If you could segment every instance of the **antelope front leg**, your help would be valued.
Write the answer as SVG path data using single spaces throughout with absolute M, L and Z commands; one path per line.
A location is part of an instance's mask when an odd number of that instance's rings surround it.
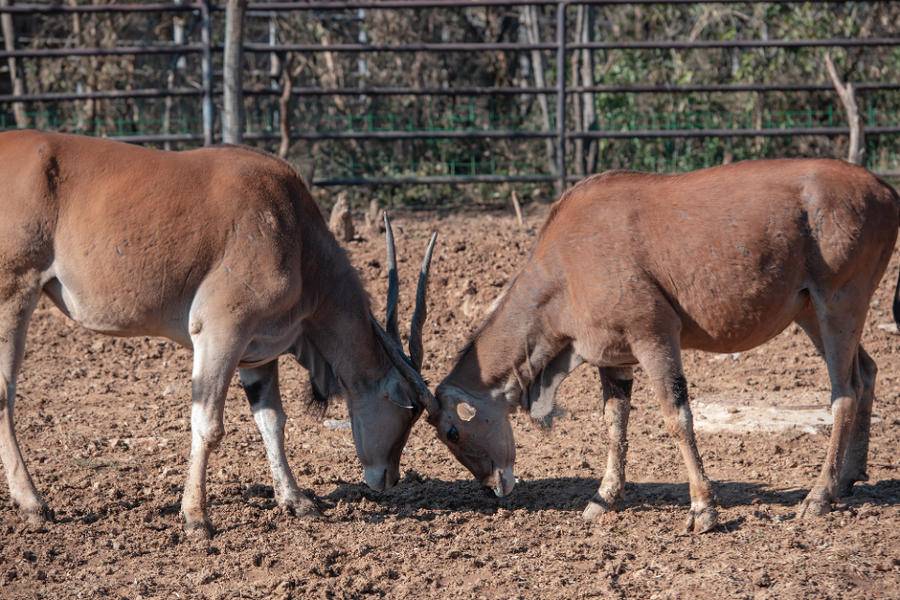
M 599 368 L 602 386 L 604 415 L 608 430 L 608 442 L 609 446 L 606 470 L 599 490 L 591 499 L 582 516 L 585 520 L 590 521 L 605 513 L 616 510 L 618 502 L 622 499 L 625 481 L 625 470 L 627 447 L 627 431 L 633 374 L 631 369 Z
M 698 533 L 707 532 L 714 528 L 717 522 L 717 516 L 711 484 L 704 471 L 701 458 L 696 443 L 686 381 L 683 375 L 680 357 L 680 348 L 674 343 L 660 345 L 642 346 L 639 351 L 635 348 L 642 365 L 650 377 L 654 391 L 660 403 L 668 432 L 675 439 L 683 458 L 688 474 L 691 503 L 690 512 L 684 529 Z
M 185 530 L 190 534 L 199 533 L 211 538 L 215 532 L 207 513 L 206 474 L 210 454 L 219 444 L 224 435 L 223 412 L 228 385 L 237 366 L 238 358 L 243 350 L 243 344 L 238 345 L 233 337 L 205 335 L 194 339 L 194 362 L 192 378 L 192 400 L 191 423 L 192 439 L 188 473 L 182 500 L 181 511 L 185 524 Z
M 294 516 L 318 516 L 319 512 L 313 501 L 300 491 L 286 458 L 284 446 L 284 428 L 286 421 L 279 390 L 278 366 L 277 360 L 257 368 L 239 370 L 240 379 L 256 423 L 263 440 L 267 457 L 272 473 L 276 500 L 279 506 Z
M 36 285 L 32 290 L 15 290 L 11 293 L 0 293 L 0 456 L 5 472 L 12 503 L 16 506 L 29 525 L 38 526 L 53 518 L 52 513 L 39 495 L 28 472 L 17 441 L 14 426 L 14 408 L 16 393 L 16 377 L 23 358 L 26 333 L 31 312 L 36 304 L 36 297 L 39 292 Z

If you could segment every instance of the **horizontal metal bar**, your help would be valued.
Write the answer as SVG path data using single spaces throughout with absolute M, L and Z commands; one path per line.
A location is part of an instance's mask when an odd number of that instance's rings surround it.
M 202 53 L 203 45 L 196 44 L 194 45 L 137 46 L 126 47 L 64 48 L 42 48 L 25 50 L 5 51 L 0 52 L 0 59 L 11 58 L 58 58 L 101 56 L 138 55 L 173 55 Z
M 510 7 L 534 5 L 556 5 L 560 0 L 424 0 L 378 1 L 360 1 L 277 2 L 249 4 L 248 11 L 256 12 L 326 10 L 371 9 L 422 9 L 496 7 Z M 192 12 L 201 10 L 200 4 L 189 4 L 179 5 L 163 3 L 148 4 L 110 4 L 96 5 L 22 4 L 0 7 L 0 13 L 47 14 L 94 13 Z M 568 0 L 568 4 L 579 4 L 604 6 L 657 4 L 661 5 L 696 4 L 745 4 L 748 0 Z M 821 4 L 841 3 L 847 0 L 761 0 L 761 3 L 778 4 L 800 3 Z M 892 0 L 859 0 L 868 3 L 884 3 Z M 215 5 L 210 7 L 212 11 L 224 11 L 224 6 Z
M 472 175 L 464 176 L 424 176 L 392 177 L 339 177 L 314 180 L 313 185 L 325 187 L 334 186 L 396 185 L 421 184 L 431 185 L 438 184 L 483 183 L 535 183 L 556 181 L 556 176 L 552 175 Z
M 557 90 L 552 87 L 463 87 L 448 88 L 378 87 L 330 88 L 306 87 L 293 88 L 293 94 L 297 96 L 369 96 L 392 95 L 429 96 L 474 96 L 555 94 Z M 702 84 L 680 85 L 659 84 L 637 85 L 601 85 L 567 88 L 568 93 L 642 93 L 761 92 L 816 91 L 834 92 L 833 84 L 762 84 L 750 83 L 748 84 Z M 853 84 L 857 91 L 895 90 L 900 89 L 900 82 L 862 82 Z M 244 89 L 244 95 L 267 96 L 278 96 L 282 93 L 279 89 L 266 88 Z
M 351 44 L 332 44 L 328 45 L 312 44 L 245 44 L 245 52 L 258 53 L 287 52 L 321 53 L 330 52 L 364 53 L 379 52 L 458 52 L 556 50 L 555 44 L 543 43 L 532 44 L 518 43 L 419 43 L 395 45 Z M 778 47 L 782 48 L 805 47 L 851 47 L 900 46 L 900 38 L 875 38 L 863 39 L 842 38 L 814 40 L 744 40 L 687 42 L 683 41 L 657 41 L 599 42 L 567 45 L 568 49 L 587 48 L 596 50 L 605 49 L 689 49 Z M 0 59 L 11 58 L 36 58 L 137 55 L 173 55 L 202 53 L 204 48 L 200 44 L 183 45 L 77 48 L 44 48 L 8 51 L 0 51 Z M 220 45 L 213 50 L 222 51 Z
M 650 4 L 671 5 L 714 4 L 747 4 L 748 0 L 556 0 L 559 1 L 565 1 L 569 4 L 575 5 L 579 4 L 584 5 L 616 6 L 621 5 L 646 5 Z M 849 0 L 749 0 L 751 3 L 766 4 L 826 4 L 845 3 Z M 896 0 L 858 0 L 863 3 L 885 3 L 894 1 Z
M 275 2 L 253 3 L 248 5 L 248 10 L 257 11 L 281 11 L 315 10 L 320 11 L 359 9 L 384 9 L 388 10 L 409 9 L 455 8 L 504 7 L 556 4 L 558 0 L 449 0 L 445 1 L 435 0 L 407 0 L 393 1 L 389 0 L 375 1 L 369 0 L 347 1 L 325 1 L 295 2 Z M 216 10 L 223 10 L 224 7 L 216 6 Z
M 302 132 L 293 132 L 290 138 L 300 140 L 344 140 L 351 139 L 398 140 L 429 139 L 529 139 L 552 138 L 557 136 L 557 132 L 501 130 L 449 130 L 447 131 L 370 131 Z M 248 140 L 271 140 L 280 139 L 280 135 L 276 133 L 260 132 L 248 132 L 243 137 Z
M 662 138 L 741 137 L 781 137 L 797 135 L 812 135 L 831 136 L 848 135 L 849 129 L 845 127 L 813 127 L 805 128 L 715 129 L 608 131 L 566 132 L 566 139 L 637 139 Z M 557 132 L 475 131 L 450 131 L 446 132 L 376 132 L 292 133 L 291 139 L 320 140 L 357 139 L 384 139 L 388 140 L 415 139 L 484 137 L 506 139 L 556 137 Z M 109 136 L 114 139 L 136 143 L 173 142 L 186 142 L 202 140 L 202 134 L 150 134 L 142 135 Z M 900 125 L 865 127 L 865 134 L 874 136 L 900 134 Z M 249 132 L 243 137 L 247 140 L 262 141 L 280 139 L 279 133 Z
M 278 2 L 254 3 L 248 5 L 248 10 L 259 11 L 337 10 L 360 9 L 430 9 L 453 8 L 510 7 L 534 5 L 555 5 L 562 1 L 573 4 L 605 6 L 658 4 L 663 5 L 694 4 L 746 4 L 748 0 L 443 0 L 408 0 L 392 1 L 388 0 L 376 1 L 369 0 L 343 1 Z M 760 3 L 775 4 L 809 3 L 814 4 L 829 4 L 843 2 L 847 0 L 761 0 Z M 865 2 L 884 3 L 892 0 L 861 0 Z M 224 7 L 216 6 L 215 10 L 223 10 Z
M 847 135 L 850 130 L 846 127 L 808 127 L 804 128 L 770 128 L 748 129 L 688 129 L 654 130 L 606 131 L 599 130 L 583 132 L 567 132 L 565 136 L 569 139 L 635 139 L 658 138 L 689 138 L 712 137 L 781 137 L 799 135 L 811 135 L 832 136 Z M 882 126 L 864 127 L 864 131 L 867 136 L 872 135 L 895 134 L 900 133 L 900 125 L 896 126 Z
M 810 47 L 861 47 L 884 46 L 900 46 L 900 37 L 883 37 L 879 38 L 844 38 L 787 40 L 783 39 L 767 40 L 758 39 L 742 40 L 702 40 L 690 41 L 678 40 L 674 41 L 654 40 L 611 42 L 583 42 L 567 44 L 567 48 L 571 50 L 585 49 L 596 50 L 663 49 L 709 49 L 732 48 L 787 48 Z
M 186 133 L 184 134 L 143 134 L 127 135 L 105 136 L 108 139 L 137 144 L 153 143 L 176 142 L 182 142 L 186 143 L 203 141 L 203 133 Z
M 900 178 L 900 171 L 883 171 L 879 172 L 874 172 L 875 175 L 884 179 Z M 576 183 L 592 175 L 570 175 L 566 178 L 568 183 Z M 675 173 L 672 171 L 667 172 L 665 171 L 659 172 L 660 173 Z
M 200 10 L 200 4 L 188 4 L 178 5 L 170 3 L 158 3 L 154 4 L 121 4 L 79 5 L 43 4 L 17 4 L 12 6 L 0 7 L 0 13 L 49 14 L 87 13 L 137 13 L 160 12 L 191 12 Z
M 745 92 L 780 92 L 823 91 L 834 92 L 834 87 L 831 83 L 813 84 L 805 84 L 777 83 L 773 84 L 743 83 L 735 84 L 691 84 L 685 85 L 655 84 L 599 85 L 574 87 L 567 89 L 572 93 L 691 93 L 714 92 L 730 93 Z M 853 87 L 858 91 L 895 90 L 900 88 L 900 82 L 853 82 Z
M 833 38 L 829 39 L 767 40 L 718 40 L 676 41 L 653 40 L 635 41 L 574 43 L 565 45 L 567 50 L 589 49 L 594 50 L 694 49 L 753 48 L 843 47 L 900 46 L 900 38 Z M 556 43 L 511 43 L 461 42 L 437 43 L 423 42 L 403 44 L 359 44 L 355 43 L 337 44 L 245 44 L 244 51 L 254 53 L 291 52 L 316 53 L 332 52 L 351 53 L 394 52 L 460 52 L 557 50 Z
M 484 95 L 555 94 L 557 89 L 550 87 L 499 87 L 495 88 L 487 87 L 422 88 L 402 87 L 370 87 L 348 88 L 330 88 L 300 87 L 293 89 L 293 94 L 299 96 L 350 96 L 367 95 L 371 96 L 388 95 L 435 96 L 463 96 L 467 95 L 476 96 Z M 279 89 L 265 88 L 258 88 L 243 91 L 247 95 L 269 95 L 278 96 L 282 93 Z
M 425 42 L 421 43 L 397 44 L 359 44 L 353 43 L 324 45 L 320 44 L 244 44 L 244 52 L 259 53 L 286 52 L 320 53 L 329 52 L 359 53 L 382 52 L 471 52 L 492 50 L 499 51 L 513 51 L 556 50 L 555 44 L 549 43 L 519 43 L 513 42 L 503 43 L 459 42 L 435 43 Z
M 18 95 L 10 94 L 0 95 L 0 103 L 22 102 L 69 101 L 97 99 L 121 99 L 144 98 L 185 97 L 201 96 L 204 91 L 197 89 L 160 89 L 116 90 L 85 92 L 80 93 L 72 92 L 54 92 Z

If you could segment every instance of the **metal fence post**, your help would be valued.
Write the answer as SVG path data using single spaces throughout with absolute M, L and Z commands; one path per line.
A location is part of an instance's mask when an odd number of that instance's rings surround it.
M 214 142 L 213 74 L 211 32 L 212 27 L 209 0 L 201 0 L 200 6 L 201 22 L 201 39 L 203 47 L 201 63 L 201 72 L 203 96 L 202 101 L 202 116 L 204 145 L 211 146 Z
M 560 194 L 565 190 L 567 183 L 566 154 L 566 40 L 567 36 L 566 23 L 566 10 L 568 4 L 566 0 L 559 0 L 557 4 L 557 103 L 556 109 L 557 141 L 557 169 L 558 185 Z

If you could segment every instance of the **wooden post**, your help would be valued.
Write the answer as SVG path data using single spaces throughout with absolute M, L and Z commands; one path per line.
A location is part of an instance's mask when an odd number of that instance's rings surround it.
M 856 164 L 863 164 L 863 157 L 865 150 L 863 124 L 855 97 L 855 90 L 851 82 L 844 83 L 839 76 L 833 63 L 830 54 L 826 52 L 825 57 L 826 68 L 833 84 L 841 101 L 848 120 L 850 135 L 847 161 Z
M 282 158 L 286 157 L 290 148 L 290 120 L 291 100 L 293 88 L 290 57 L 286 57 L 281 63 L 281 92 L 279 100 L 279 119 L 280 141 L 278 152 L 278 156 Z M 313 185 L 310 180 L 307 185 Z
M 203 92 L 202 101 L 202 113 L 204 140 L 204 145 L 209 146 L 214 143 L 214 118 L 213 85 L 212 46 L 211 42 L 212 34 L 212 27 L 209 0 L 200 0 L 201 30 L 201 39 L 203 47 L 201 66 L 202 88 Z
M 592 92 L 582 93 L 583 111 L 583 131 L 589 131 L 595 124 L 597 119 L 596 115 L 595 98 Z M 592 51 L 588 49 L 583 49 L 581 64 L 581 86 L 594 86 L 594 56 Z M 599 147 L 597 139 L 585 141 L 586 148 L 585 167 L 586 174 L 597 172 Z M 592 42 L 594 31 L 594 7 L 585 4 L 585 16 L 580 37 L 580 42 Z
M 15 51 L 15 30 L 13 20 L 13 15 L 10 13 L 2 13 L 0 16 L 0 24 L 3 34 L 5 51 L 10 52 Z M 18 69 L 16 58 L 11 56 L 7 59 L 10 78 L 13 95 L 20 96 L 25 93 L 24 81 Z M 24 103 L 16 102 L 12 105 L 17 128 L 27 128 L 29 125 L 28 117 L 25 111 Z M 0 0 L 0 6 L 5 7 L 11 4 L 10 0 Z
M 248 0 L 227 0 L 226 9 L 225 40 L 223 62 L 223 81 L 224 95 L 222 125 L 223 143 L 238 144 L 242 143 L 244 127 L 244 116 L 242 86 L 243 56 L 243 33 L 244 19 Z
M 557 136 L 557 163 L 558 193 L 562 194 L 567 186 L 566 151 L 566 41 L 567 34 L 566 29 L 566 14 L 567 2 L 563 0 L 557 4 L 557 95 L 557 112 L 556 116 Z
M 186 62 L 184 56 L 177 56 L 170 66 L 167 76 L 167 90 L 175 89 L 178 73 L 184 69 Z M 173 45 L 183 45 L 185 41 L 184 17 L 180 13 L 176 13 L 173 17 Z M 173 107 L 175 100 L 172 96 L 165 96 L 164 109 L 162 121 L 162 129 L 164 134 L 171 134 L 171 118 Z M 171 150 L 172 146 L 171 142 L 164 142 L 164 149 Z M 182 6 L 185 0 L 174 0 L 175 6 Z
M 541 43 L 539 16 L 540 7 L 533 5 L 521 6 L 521 15 L 526 41 L 533 44 Z M 546 88 L 544 61 L 541 51 L 534 50 L 530 51 L 531 69 L 536 87 Z M 539 94 L 537 98 L 541 113 L 543 131 L 551 132 L 550 110 L 547 94 Z M 545 141 L 546 156 L 548 164 L 548 169 L 551 173 L 556 170 L 558 166 L 555 155 L 555 147 L 552 139 L 548 137 Z

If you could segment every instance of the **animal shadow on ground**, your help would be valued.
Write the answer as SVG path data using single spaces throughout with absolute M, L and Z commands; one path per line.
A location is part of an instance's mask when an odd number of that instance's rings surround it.
M 390 514 L 430 521 L 441 512 L 473 512 L 489 515 L 500 509 L 536 512 L 551 510 L 581 512 L 600 484 L 596 478 L 572 477 L 548 478 L 520 481 L 509 497 L 497 498 L 490 491 L 471 480 L 447 481 L 423 478 L 412 472 L 395 488 L 383 494 L 374 493 L 361 484 L 338 482 L 337 490 L 319 499 L 326 510 L 341 502 L 355 502 L 364 498 L 381 506 L 382 510 L 371 513 L 368 519 L 378 522 Z M 753 505 L 776 507 L 792 507 L 798 505 L 809 492 L 804 488 L 776 488 L 764 483 L 732 481 L 719 481 L 713 483 L 719 506 L 726 508 Z M 621 510 L 649 511 L 662 506 L 690 506 L 689 490 L 686 483 L 639 482 L 627 483 Z M 839 505 L 856 506 L 868 503 L 879 505 L 894 505 L 900 503 L 900 480 L 890 479 L 867 484 L 858 482 L 851 496 L 841 499 Z M 727 529 L 735 529 L 744 519 L 725 524 Z M 423 514 L 420 509 L 429 511 Z
M 599 486 L 599 479 L 576 477 L 547 478 L 520 481 L 510 495 L 504 498 L 496 498 L 493 493 L 472 480 L 448 481 L 424 478 L 410 471 L 397 487 L 385 493 L 375 493 L 362 484 L 338 480 L 336 489 L 326 496 L 320 496 L 315 500 L 325 516 L 341 502 L 356 503 L 364 499 L 378 506 L 373 510 L 367 510 L 364 519 L 377 523 L 392 515 L 426 521 L 448 512 L 471 512 L 487 515 L 495 514 L 499 509 L 538 512 L 552 510 L 580 513 Z M 753 505 L 788 508 L 797 506 L 809 491 L 805 488 L 775 488 L 763 483 L 728 481 L 717 481 L 714 487 L 719 506 L 725 509 Z M 667 506 L 688 507 L 690 503 L 687 483 L 653 482 L 628 482 L 620 509 L 641 512 Z M 852 495 L 840 499 L 838 506 L 852 509 L 868 504 L 879 506 L 894 506 L 900 504 L 900 479 L 887 479 L 868 483 L 856 483 Z M 261 511 L 277 509 L 271 486 L 255 484 L 246 487 L 238 485 L 229 486 L 225 493 L 211 496 L 211 505 L 248 504 Z M 54 520 L 59 524 L 77 522 L 89 524 L 141 504 L 118 501 L 99 507 L 72 507 Z M 165 520 L 176 518 L 180 510 L 180 502 L 169 502 L 154 506 L 148 504 L 155 521 L 144 526 L 166 528 Z M 723 524 L 722 530 L 735 530 L 745 521 L 741 517 Z M 231 530 L 247 523 L 242 523 L 225 528 Z M 164 521 L 156 524 L 157 517 Z

